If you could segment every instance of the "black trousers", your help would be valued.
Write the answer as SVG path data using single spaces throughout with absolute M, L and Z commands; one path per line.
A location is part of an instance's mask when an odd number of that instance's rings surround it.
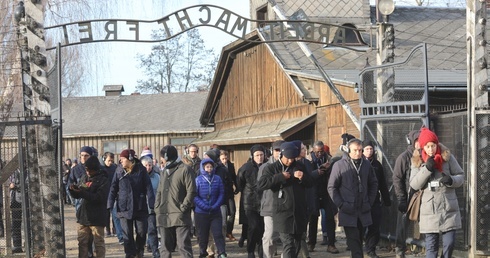
M 372 225 L 368 226 L 365 241 L 367 252 L 375 252 L 376 248 L 376 246 L 378 243 L 380 239 L 380 225 L 382 217 L 382 206 L 380 202 L 376 200 L 371 209 L 372 223 Z
M 351 258 L 363 258 L 362 236 L 364 231 L 361 221 L 358 219 L 357 223 L 357 227 L 348 227 L 344 226 L 344 229 L 347 241 L 347 244 L 351 251 Z
M 246 214 L 248 220 L 247 247 L 247 252 L 252 254 L 255 250 L 256 245 L 259 257 L 262 257 L 263 252 L 262 247 L 262 237 L 264 233 L 264 224 L 263 217 L 256 211 L 248 211 L 247 209 Z

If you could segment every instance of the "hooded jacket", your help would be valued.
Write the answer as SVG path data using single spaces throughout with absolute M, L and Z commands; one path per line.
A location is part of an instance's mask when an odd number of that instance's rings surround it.
M 87 226 L 106 226 L 106 219 L 108 211 L 106 207 L 110 183 L 105 172 L 100 170 L 93 176 L 89 177 L 85 174 L 81 177 L 79 185 L 80 191 L 76 192 L 70 189 L 70 194 L 75 198 L 81 198 L 81 203 L 80 208 L 76 211 L 77 223 Z
M 224 186 L 221 177 L 215 174 L 216 167 L 215 169 L 214 167 L 210 174 L 204 170 L 204 164 L 209 163 L 213 164 L 213 166 L 217 166 L 216 165 L 213 160 L 208 158 L 206 158 L 201 161 L 200 168 L 200 175 L 196 179 L 196 191 L 197 193 L 194 199 L 195 205 L 195 213 L 204 213 L 208 214 L 217 213 L 221 212 L 220 207 L 223 203 L 225 199 L 225 195 Z
M 461 187 L 464 182 L 464 172 L 454 157 L 446 147 L 439 143 L 437 147 L 441 149 L 441 154 L 443 161 L 442 168 L 442 172 L 437 171 L 433 173 L 426 168 L 423 162 L 420 151 L 416 150 L 413 152 L 410 185 L 415 190 L 423 189 L 423 193 L 420 210 L 420 222 L 419 220 L 420 233 L 433 233 L 446 232 L 452 230 L 460 229 L 462 225 L 460 211 L 456 193 L 456 188 Z M 448 186 L 440 183 L 438 187 L 428 187 L 428 183 L 432 181 L 438 181 L 443 177 L 443 173 L 451 177 L 453 182 Z

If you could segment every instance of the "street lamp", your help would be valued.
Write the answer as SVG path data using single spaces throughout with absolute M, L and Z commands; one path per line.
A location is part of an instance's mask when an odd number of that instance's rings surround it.
M 383 23 L 387 23 L 389 18 L 388 18 L 393 12 L 395 8 L 395 5 L 393 0 L 378 0 L 377 8 L 379 12 L 383 15 Z

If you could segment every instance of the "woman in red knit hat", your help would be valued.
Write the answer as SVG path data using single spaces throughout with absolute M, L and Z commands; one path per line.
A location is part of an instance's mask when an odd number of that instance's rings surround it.
M 451 258 L 454 247 L 456 230 L 461 228 L 461 217 L 455 189 L 462 186 L 464 182 L 464 172 L 454 157 L 446 147 L 440 143 L 436 134 L 425 127 L 421 129 L 418 140 L 422 149 L 414 151 L 412 159 L 412 165 L 410 185 L 414 190 L 423 190 L 422 200 L 420 210 L 420 218 L 419 222 L 420 232 L 425 234 L 426 252 L 426 257 L 431 258 L 441 257 L 446 258 Z M 442 254 L 438 256 L 440 234 L 443 242 Z

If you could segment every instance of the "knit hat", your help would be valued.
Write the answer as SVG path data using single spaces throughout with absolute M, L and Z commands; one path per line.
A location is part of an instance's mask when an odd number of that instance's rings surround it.
M 88 146 L 84 146 L 80 149 L 80 153 L 85 152 L 89 154 L 89 155 L 93 155 L 93 151 L 92 147 Z
M 272 144 L 273 151 L 274 150 L 280 150 L 281 148 L 281 144 L 285 142 L 284 140 L 278 140 L 276 141 Z
M 173 161 L 177 160 L 178 156 L 178 152 L 176 148 L 174 146 L 170 145 L 167 145 L 163 147 L 160 152 L 161 157 L 164 157 L 168 163 L 168 161 Z
M 152 159 L 153 159 L 153 155 L 151 150 L 150 150 L 148 146 L 146 146 L 145 148 L 144 146 L 142 153 L 141 151 L 140 158 L 141 158 L 145 156 L 147 156 L 151 158 Z
M 330 151 L 330 149 L 328 145 L 324 145 L 324 152 L 330 156 L 331 156 Z
M 432 142 L 436 144 L 440 144 L 438 138 L 436 134 L 425 127 L 424 127 L 420 130 L 420 134 L 418 138 L 418 139 L 420 146 L 422 149 L 422 158 L 425 163 L 429 157 L 425 151 L 424 152 L 423 148 L 427 143 Z M 440 171 L 442 171 L 442 165 L 443 161 L 440 148 L 438 147 L 435 154 L 434 153 L 435 168 Z
M 291 142 L 283 142 L 285 143 L 281 144 L 281 154 L 285 157 L 289 159 L 293 159 L 298 157 L 300 153 L 300 148 L 297 147 L 295 143 Z
M 86 169 L 92 171 L 98 171 L 100 167 L 100 163 L 97 157 L 95 156 L 90 156 L 84 164 L 83 164 Z
M 420 146 L 420 147 L 424 147 L 428 142 L 433 142 L 436 144 L 438 144 L 439 143 L 438 138 L 436 134 L 425 127 L 423 127 L 420 131 L 420 133 L 418 139 Z
M 120 154 L 120 157 L 124 157 L 125 158 L 130 159 L 130 155 L 132 159 L 133 158 L 135 157 L 135 151 L 131 149 L 127 149 L 123 150 Z
M 216 148 L 212 148 L 214 149 L 209 149 L 209 150 L 205 152 L 205 156 L 206 155 L 216 163 L 219 161 L 220 154 L 220 150 Z
M 265 151 L 264 147 L 262 145 L 259 144 L 253 145 L 250 150 L 250 153 L 253 158 L 254 153 L 257 151 L 261 151 L 265 154 L 264 155 L 266 154 Z
M 363 148 L 368 147 L 366 146 L 371 146 L 374 150 L 375 146 L 375 145 L 373 141 L 369 140 L 364 140 L 362 143 Z

